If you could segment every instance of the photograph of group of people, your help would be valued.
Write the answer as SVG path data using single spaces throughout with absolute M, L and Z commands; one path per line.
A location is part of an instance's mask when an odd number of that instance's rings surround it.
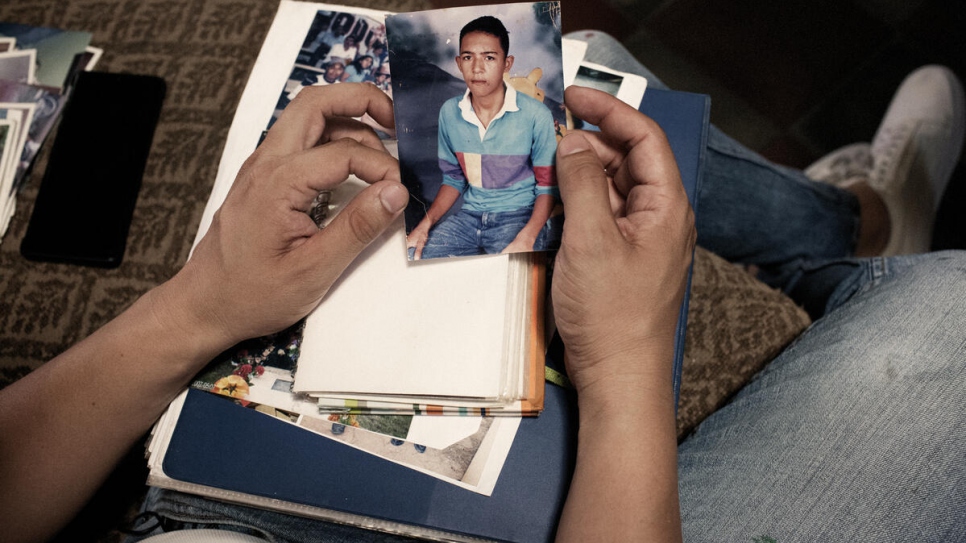
M 391 96 L 391 79 L 385 25 L 381 20 L 356 13 L 325 11 L 319 10 L 316 15 L 306 35 L 291 72 L 280 95 L 273 115 L 266 129 L 270 128 L 285 107 L 304 88 L 310 86 L 322 86 L 348 82 L 373 84 Z
M 557 140 L 566 132 L 567 117 L 563 104 L 563 72 L 558 1 L 455 8 L 386 16 L 319 10 L 310 25 L 263 136 L 287 106 L 306 87 L 349 83 L 371 83 L 386 92 L 395 102 L 395 129 L 381 127 L 367 117 L 361 118 L 383 138 L 397 138 L 402 180 L 410 190 L 411 202 L 406 212 L 407 247 L 410 260 L 488 254 L 553 250 L 559 243 L 563 214 L 557 188 L 554 161 Z M 394 92 L 390 63 L 396 75 Z

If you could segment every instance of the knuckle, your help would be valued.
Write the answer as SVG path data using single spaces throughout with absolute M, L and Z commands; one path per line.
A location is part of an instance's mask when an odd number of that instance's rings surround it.
M 603 176 L 603 167 L 598 157 L 592 151 L 586 151 L 563 157 L 560 161 L 559 168 L 561 177 L 580 177 L 588 175 L 598 175 Z
M 266 161 L 257 161 L 249 166 L 246 171 L 248 180 L 252 183 L 272 177 L 276 168 L 275 168 L 274 164 L 271 164 Z
M 361 145 L 358 141 L 348 136 L 341 136 L 327 144 L 327 146 L 331 147 L 335 152 L 339 153 L 343 156 L 350 157 L 354 155 L 350 154 L 360 152 L 358 149 Z
M 603 168 L 599 160 L 594 156 L 586 156 L 577 162 L 573 169 L 573 173 L 578 177 L 597 177 L 601 178 L 605 177 Z
M 364 246 L 369 244 L 381 231 L 381 223 L 376 218 L 360 209 L 351 209 L 347 218 L 349 229 L 358 244 Z
M 244 179 L 247 184 L 256 184 L 263 183 L 274 178 L 279 168 L 284 166 L 284 162 L 280 164 L 276 157 L 256 150 L 243 164 L 240 170 L 239 179 Z

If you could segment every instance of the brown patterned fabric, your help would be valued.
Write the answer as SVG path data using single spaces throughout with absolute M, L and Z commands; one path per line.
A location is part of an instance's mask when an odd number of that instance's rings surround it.
M 158 75 L 167 81 L 168 91 L 136 208 L 123 264 L 116 271 L 29 262 L 18 254 L 50 145 L 45 145 L 26 188 L 18 199 L 18 210 L 0 246 L 0 387 L 12 382 L 102 326 L 150 288 L 172 276 L 185 261 L 216 174 L 218 163 L 235 109 L 255 59 L 278 5 L 274 1 L 242 0 L 5 0 L 0 6 L 0 21 L 94 32 L 92 44 L 105 50 L 97 70 Z M 682 435 L 718 407 L 808 324 L 807 316 L 782 295 L 758 283 L 742 271 L 700 249 L 696 256 L 678 428 Z M 341 3 L 401 11 L 431 8 L 429 0 L 377 0 Z
M 97 70 L 158 75 L 167 81 L 168 91 L 138 200 L 122 267 L 112 271 L 73 266 L 35 263 L 20 257 L 19 250 L 50 146 L 45 145 L 27 185 L 17 202 L 17 211 L 0 247 L 0 366 L 25 370 L 34 368 L 97 329 L 150 288 L 174 274 L 185 261 L 209 193 L 235 107 L 276 6 L 273 2 L 179 1 L 101 1 L 9 0 L 0 5 L 0 20 L 40 26 L 92 31 L 92 45 L 105 49 Z
M 699 247 L 695 256 L 677 423 L 679 438 L 685 436 L 702 420 L 721 406 L 811 323 L 808 314 L 779 291 L 769 288 L 738 267 Z

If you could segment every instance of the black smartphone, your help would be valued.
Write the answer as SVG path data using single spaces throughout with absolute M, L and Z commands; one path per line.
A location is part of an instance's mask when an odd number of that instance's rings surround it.
M 23 256 L 32 260 L 59 262 L 110 268 L 119 266 L 123 258 L 128 232 L 148 155 L 166 90 L 163 79 L 152 76 L 97 72 L 81 72 L 74 84 L 62 116 L 21 248 Z

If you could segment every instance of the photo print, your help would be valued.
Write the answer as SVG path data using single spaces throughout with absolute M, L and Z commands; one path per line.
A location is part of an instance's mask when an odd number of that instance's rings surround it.
M 33 84 L 36 61 L 36 51 L 31 49 L 22 51 L 12 51 L 0 53 L 0 80 L 17 82 L 27 84 Z
M 72 31 L 5 22 L 0 22 L 0 38 L 5 38 L 16 44 L 16 49 L 21 51 L 34 50 L 36 67 L 32 83 L 59 90 L 63 88 L 72 74 L 72 68 L 76 56 L 84 53 L 90 42 L 92 34 L 88 32 Z
M 646 89 L 647 81 L 644 77 L 638 75 L 616 71 L 603 66 L 583 61 L 579 66 L 573 84 L 598 90 L 605 92 L 617 98 L 627 104 L 635 108 L 639 107 Z M 582 130 L 599 131 L 598 127 L 573 116 L 572 121 L 573 128 Z
M 305 320 L 272 335 L 246 340 L 216 357 L 196 376 L 190 387 L 220 395 L 240 405 L 280 419 L 304 429 L 479 493 L 490 495 L 500 469 L 490 466 L 498 456 L 487 444 L 508 433 L 508 421 L 485 417 L 459 417 L 460 421 L 450 420 L 445 426 L 446 432 L 432 426 L 442 421 L 437 417 L 418 418 L 411 415 L 366 414 L 363 409 L 331 414 L 321 412 L 319 398 L 292 392 L 293 375 L 298 359 Z M 0 120 L 0 147 L 5 133 L 4 121 Z
M 26 173 L 34 158 L 40 150 L 41 145 L 59 117 L 60 112 L 66 102 L 66 97 L 48 88 L 6 81 L 0 81 L 0 102 L 7 103 L 33 104 L 33 116 L 28 129 L 17 170 L 15 183 L 11 190 L 11 194 L 18 192 L 20 188 L 27 178 Z
M 9 166 L 16 164 L 15 157 L 16 150 L 15 145 L 17 126 L 15 121 L 7 119 L 0 119 L 0 182 L 5 181 L 5 177 L 9 175 L 11 176 L 15 170 Z
M 10 195 L 14 184 L 22 150 L 27 139 L 28 133 L 35 108 L 35 104 L 0 102 L 0 123 L 7 125 L 7 132 L 1 153 L 3 157 L 0 161 L 0 195 Z M 12 205 L 12 200 L 8 200 L 5 207 L 0 204 L 0 212 L 6 213 Z M 2 219 L 0 219 L 0 234 L 4 229 Z M 9 214 L 4 216 L 9 218 Z
M 615 97 L 620 88 L 623 81 L 623 76 L 604 69 L 595 68 L 584 63 L 579 68 L 574 83 L 576 85 L 592 88 L 606 92 Z
M 386 18 L 392 71 L 396 129 L 401 173 L 412 197 L 406 212 L 407 245 L 410 260 L 556 249 L 559 243 L 563 217 L 556 183 L 555 162 L 556 145 L 567 127 L 564 107 L 559 1 L 454 8 L 393 15 Z
M 381 20 L 358 13 L 319 10 L 316 14 L 303 42 L 289 76 L 285 82 L 272 116 L 262 135 L 272 126 L 286 106 L 306 87 L 331 85 L 347 82 L 366 82 L 375 85 L 391 96 L 389 68 L 385 26 Z M 394 137 L 393 131 L 380 126 L 367 116 L 361 119 L 374 128 L 382 138 Z

